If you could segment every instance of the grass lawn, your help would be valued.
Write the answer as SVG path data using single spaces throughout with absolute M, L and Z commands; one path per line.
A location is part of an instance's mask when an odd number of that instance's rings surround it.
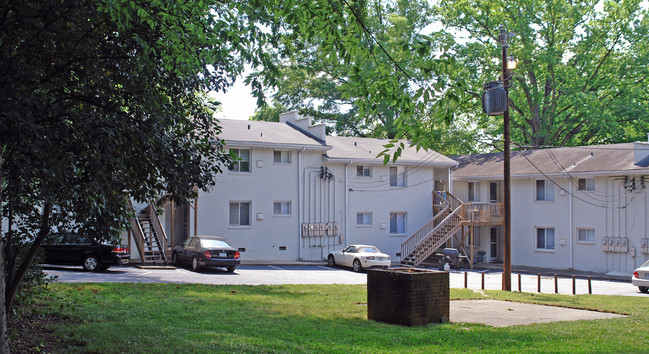
M 609 311 L 631 315 L 625 318 L 591 321 L 564 322 L 497 328 L 474 324 L 436 324 L 423 327 L 402 327 L 367 320 L 366 287 L 345 285 L 226 286 L 160 284 L 51 284 L 41 297 L 39 312 L 65 317 L 66 321 L 51 326 L 61 352 L 121 352 L 138 353 L 167 352 L 171 353 L 190 352 L 396 352 L 534 351 L 623 352 L 649 350 L 649 302 L 646 298 L 587 295 L 574 296 L 493 291 L 486 290 L 487 298 Z M 465 289 L 451 289 L 451 299 L 474 299 L 486 297 Z

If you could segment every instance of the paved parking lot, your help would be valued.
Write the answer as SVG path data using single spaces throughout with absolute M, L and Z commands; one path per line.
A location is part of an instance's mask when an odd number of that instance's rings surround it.
M 49 275 L 58 276 L 57 281 L 69 283 L 84 282 L 130 282 L 153 283 L 190 283 L 246 285 L 307 284 L 365 284 L 367 279 L 365 273 L 355 273 L 347 269 L 326 267 L 321 265 L 242 265 L 232 274 L 218 268 L 197 272 L 182 268 L 170 269 L 142 269 L 132 266 L 117 266 L 103 272 L 85 272 L 79 267 L 53 266 L 43 266 L 44 271 Z M 620 281 L 592 280 L 592 294 L 634 296 L 643 296 L 649 298 L 649 295 L 640 293 L 630 282 Z M 501 289 L 502 273 L 498 271 L 487 271 L 485 275 L 485 289 Z M 537 292 L 538 280 L 537 275 L 521 275 L 521 290 L 525 292 Z M 481 271 L 467 271 L 468 276 L 467 281 L 468 289 L 482 289 Z M 464 288 L 464 270 L 460 272 L 451 271 L 450 276 L 450 287 L 455 288 Z M 558 278 L 559 293 L 572 294 L 572 280 L 568 278 Z M 554 278 L 545 276 L 541 282 L 541 293 L 554 293 Z M 576 286 L 578 295 L 588 293 L 587 280 L 577 279 Z M 513 274 L 512 290 L 518 290 L 517 274 Z

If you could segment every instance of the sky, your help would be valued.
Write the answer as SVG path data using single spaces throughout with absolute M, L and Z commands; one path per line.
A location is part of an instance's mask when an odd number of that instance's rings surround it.
M 226 93 L 214 93 L 213 96 L 222 103 L 222 111 L 216 113 L 216 118 L 247 120 L 249 117 L 253 115 L 256 108 L 256 99 L 252 95 L 250 87 L 245 85 L 242 78 L 238 78 L 234 86 L 229 89 Z

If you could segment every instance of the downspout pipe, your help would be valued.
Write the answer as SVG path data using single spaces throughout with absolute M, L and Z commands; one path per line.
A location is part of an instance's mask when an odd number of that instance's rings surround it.
M 297 167 L 298 181 L 298 194 L 297 207 L 299 216 L 298 217 L 297 233 L 298 237 L 298 253 L 299 251 L 298 260 L 303 260 L 302 250 L 303 247 L 302 228 L 303 212 L 301 204 L 302 204 L 302 187 L 304 182 L 301 177 L 301 154 L 305 151 L 305 147 L 298 151 L 298 163 Z
M 448 175 L 449 193 L 453 194 L 453 184 L 452 180 L 453 176 L 453 170 L 454 169 L 450 168 L 449 169 Z
M 348 232 L 348 225 L 349 203 L 349 198 L 348 175 L 348 166 L 353 162 L 351 161 L 347 161 L 349 162 L 345 164 L 344 173 L 345 184 L 344 182 L 345 191 L 344 195 L 345 197 L 345 203 L 344 210 L 345 208 L 344 227 L 344 245 L 348 245 L 349 243 Z
M 568 180 L 569 188 L 569 245 L 569 269 L 573 269 L 573 199 L 572 184 L 569 178 Z

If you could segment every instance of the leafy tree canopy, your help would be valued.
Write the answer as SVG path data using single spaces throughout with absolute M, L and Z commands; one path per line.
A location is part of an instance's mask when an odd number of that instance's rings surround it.
M 0 138 L 2 169 L 2 214 L 20 229 L 18 234 L 35 242 L 6 289 L 8 307 L 43 238 L 53 227 L 80 230 L 104 240 L 109 239 L 127 224 L 132 211 L 127 204 L 130 197 L 143 202 L 169 193 L 179 203 L 193 197 L 195 187 L 206 189 L 213 185 L 213 177 L 229 159 L 218 139 L 219 127 L 204 92 L 224 90 L 247 63 L 256 67 L 272 66 L 264 48 L 274 36 L 263 27 L 272 27 L 272 16 L 253 2 L 130 0 L 20 0 L 0 2 Z M 9 260 L 16 258 L 9 247 Z M 9 233 L 7 242 L 14 244 Z
M 462 81 L 451 82 L 448 73 L 453 71 L 455 59 L 447 55 L 444 48 L 436 45 L 426 33 L 431 22 L 431 10 L 427 1 L 364 1 L 350 2 L 331 2 L 329 8 L 306 8 L 299 16 L 309 16 L 310 20 L 301 27 L 291 27 L 291 33 L 282 44 L 291 55 L 284 58 L 274 97 L 274 106 L 260 109 L 252 119 L 277 120 L 281 111 L 298 109 L 304 114 L 326 123 L 331 134 L 388 138 L 406 138 L 421 146 L 448 153 L 471 151 L 472 144 L 459 143 L 474 140 L 471 125 L 455 118 L 456 107 L 464 93 Z
M 649 127 L 649 93 L 647 79 L 649 72 L 649 58 L 647 5 L 638 0 L 624 1 L 610 1 L 524 0 L 503 2 L 490 0 L 440 0 L 434 8 L 435 15 L 444 25 L 444 30 L 435 34 L 435 38 L 451 46 L 458 61 L 453 77 L 468 82 L 468 93 L 475 98 L 460 107 L 462 114 L 473 118 L 488 135 L 496 138 L 502 134 L 502 117 L 486 117 L 480 110 L 479 97 L 483 83 L 499 78 L 501 46 L 497 42 L 499 24 L 516 34 L 509 42 L 509 52 L 517 59 L 518 65 L 512 76 L 510 95 L 512 130 L 512 141 L 520 145 L 535 146 L 571 146 L 644 140 Z

